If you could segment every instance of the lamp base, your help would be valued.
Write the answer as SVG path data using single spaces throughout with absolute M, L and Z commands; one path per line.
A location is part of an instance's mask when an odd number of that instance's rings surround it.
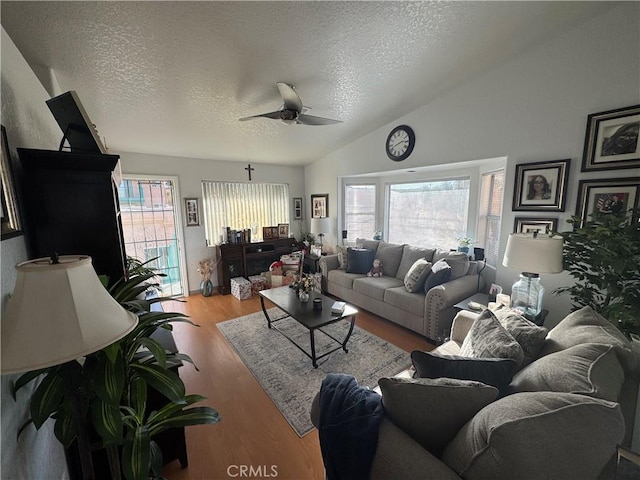
M 527 319 L 535 322 L 540 316 L 542 312 L 542 304 L 544 292 L 544 288 L 540 283 L 539 274 L 523 272 L 520 276 L 520 278 L 512 287 L 510 307 L 518 312 Z

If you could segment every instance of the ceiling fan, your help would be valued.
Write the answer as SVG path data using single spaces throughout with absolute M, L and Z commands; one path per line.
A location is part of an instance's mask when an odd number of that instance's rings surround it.
M 315 116 L 305 114 L 310 108 L 304 106 L 299 96 L 296 92 L 294 86 L 281 82 L 277 82 L 276 84 L 283 101 L 283 105 L 280 110 L 272 112 L 241 118 L 238 120 L 243 121 L 258 118 L 266 118 L 280 120 L 284 123 L 289 124 L 316 125 L 326 125 L 342 123 L 342 121 Z

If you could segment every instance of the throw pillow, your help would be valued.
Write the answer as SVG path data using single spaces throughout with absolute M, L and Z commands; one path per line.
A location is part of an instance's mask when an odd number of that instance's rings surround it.
M 431 268 L 432 264 L 423 258 L 415 261 L 407 273 L 404 278 L 404 284 L 407 291 L 411 293 L 415 293 L 424 289 L 424 283 L 431 272 Z
M 380 378 L 379 383 L 383 396 L 382 401 L 386 416 L 395 424 L 431 453 L 439 457 L 443 449 L 455 436 L 465 423 L 484 407 L 495 400 L 498 392 L 495 388 L 476 382 L 446 378 L 432 379 Z
M 517 480 L 558 479 L 595 479 L 615 453 L 616 446 L 624 437 L 624 418 L 619 404 L 581 395 L 553 392 L 525 392 L 507 396 L 486 406 L 465 425 L 443 452 L 442 461 L 465 479 Z
M 417 376 L 421 378 L 437 378 L 444 377 L 463 380 L 472 380 L 496 387 L 502 396 L 507 393 L 509 384 L 515 372 L 517 365 L 516 360 L 505 358 L 477 358 L 438 354 L 414 350 L 411 354 L 411 359 Z
M 491 310 L 485 309 L 473 324 L 461 346 L 460 352 L 460 356 L 480 358 L 512 358 L 517 362 L 518 368 L 522 365 L 524 354 L 522 348 L 518 343 L 499 322 Z
M 440 285 L 449 281 L 451 277 L 451 267 L 444 260 L 440 260 L 431 266 L 431 272 L 428 276 L 425 282 L 424 287 L 424 292 L 426 293 L 432 288 L 436 286 Z
M 451 267 L 451 281 L 466 275 L 469 269 L 470 263 L 469 258 L 465 253 L 452 254 L 442 259 Z
M 494 314 L 500 323 L 514 338 L 522 347 L 524 356 L 523 365 L 527 365 L 537 358 L 544 344 L 548 331 L 546 328 L 539 326 L 528 320 L 508 307 L 502 305 L 492 310 Z
M 374 259 L 375 251 L 364 249 L 355 249 L 349 247 L 347 250 L 347 263 L 346 272 L 349 273 L 365 274 L 369 271 Z
M 613 346 L 600 344 L 581 344 L 550 354 L 539 359 L 529 365 L 515 375 L 510 386 L 511 392 L 534 391 L 552 391 L 583 394 L 611 401 L 617 400 L 625 379 L 624 372 L 619 362 Z
M 344 270 L 346 270 L 347 266 L 347 248 L 346 246 L 338 245 L 336 248 L 337 253 L 338 257 L 339 269 Z

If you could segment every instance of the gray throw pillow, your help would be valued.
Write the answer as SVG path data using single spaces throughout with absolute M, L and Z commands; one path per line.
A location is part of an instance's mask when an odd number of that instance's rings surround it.
M 431 272 L 431 268 L 432 264 L 423 258 L 415 261 L 407 273 L 404 278 L 404 284 L 407 291 L 413 293 L 423 290 L 425 281 Z
M 469 269 L 470 264 L 469 261 L 469 257 L 463 253 L 458 254 L 452 254 L 442 259 L 451 267 L 451 281 L 466 275 Z
M 548 331 L 546 328 L 537 325 L 505 306 L 501 306 L 492 310 L 495 316 L 503 327 L 507 330 L 522 347 L 524 356 L 523 365 L 527 365 L 536 359 L 544 344 Z
M 371 268 L 375 254 L 374 250 L 347 248 L 347 263 L 346 272 L 349 273 L 366 274 Z
M 611 401 L 617 401 L 625 378 L 624 372 L 619 362 L 613 346 L 600 344 L 580 344 L 561 351 L 550 354 L 535 361 L 516 374 L 510 386 L 510 392 L 535 391 L 552 391 L 583 394 Z
M 460 356 L 474 357 L 479 358 L 511 358 L 517 362 L 519 368 L 522 364 L 524 357 L 522 348 L 512 335 L 502 326 L 493 313 L 489 309 L 485 309 L 479 317 L 474 322 L 463 342 L 460 351 Z
M 432 288 L 436 286 L 440 285 L 449 281 L 451 277 L 451 267 L 444 260 L 440 260 L 431 266 L 431 272 L 428 276 L 425 282 L 424 289 L 425 294 Z
M 484 407 L 495 400 L 498 394 L 497 389 L 478 382 L 445 378 L 432 379 L 380 378 L 379 383 L 383 396 L 382 400 L 386 416 L 394 423 L 426 449 L 438 457 L 443 449 L 455 436 L 465 423 Z

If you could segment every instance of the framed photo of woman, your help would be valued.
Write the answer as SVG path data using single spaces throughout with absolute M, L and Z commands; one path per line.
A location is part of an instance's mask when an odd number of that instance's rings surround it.
M 566 196 L 566 187 L 571 159 L 560 160 L 516 165 L 516 182 L 514 193 L 512 211 L 548 211 L 561 212 L 565 210 Z

